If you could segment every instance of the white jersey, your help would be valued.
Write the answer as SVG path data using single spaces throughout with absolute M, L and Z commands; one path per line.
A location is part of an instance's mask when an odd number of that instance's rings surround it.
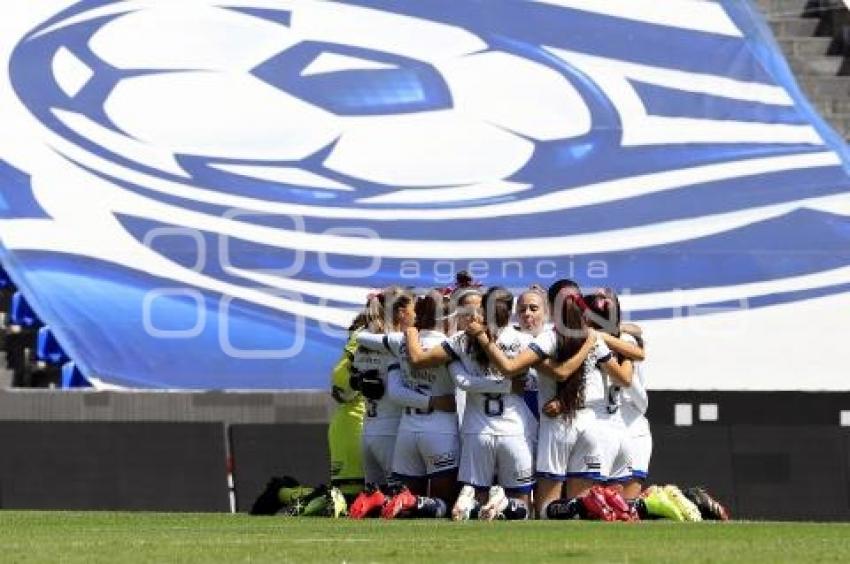
M 525 391 L 537 393 L 539 390 L 539 382 L 540 376 L 535 368 L 529 368 L 526 379 Z M 535 335 L 522 330 L 517 324 L 512 327 L 517 331 L 527 335 L 528 341 L 524 344 L 527 346 L 533 339 Z
M 470 339 L 464 332 L 460 332 L 445 341 L 443 345 L 449 355 L 461 363 L 464 373 L 456 383 L 467 390 L 466 406 L 461 428 L 462 434 L 512 436 L 536 435 L 537 422 L 527 405 L 523 396 L 511 393 L 511 381 L 500 374 L 495 367 L 480 364 L 470 346 Z M 531 335 L 519 332 L 510 325 L 500 330 L 496 339 L 496 344 L 508 358 L 513 358 L 531 342 Z
M 633 362 L 633 374 L 631 386 L 622 389 L 621 408 L 624 421 L 630 429 L 631 434 L 636 435 L 649 433 L 649 424 L 645 417 L 649 402 L 646 377 L 643 368 L 643 362 Z M 622 333 L 620 338 L 637 346 L 637 340 L 631 335 Z
M 597 335 L 596 341 L 584 361 L 583 368 L 585 379 L 585 390 L 584 405 L 598 413 L 611 413 L 609 409 L 612 395 L 619 396 L 619 387 L 612 383 L 610 378 L 600 369 L 599 365 L 609 360 L 613 355 L 601 337 Z M 529 346 L 543 358 L 554 358 L 557 342 L 557 335 L 554 329 L 545 331 L 533 339 Z M 554 397 L 556 384 L 552 378 L 541 378 L 540 384 L 541 405 Z
M 427 368 L 414 368 L 410 366 L 404 333 L 392 333 L 385 336 L 383 340 L 384 345 L 400 363 L 404 386 L 428 397 L 455 395 L 455 383 L 446 365 Z M 437 433 L 457 433 L 458 421 L 456 413 L 409 408 L 404 408 L 398 431 Z M 424 330 L 419 332 L 419 340 L 424 351 L 439 345 L 447 338 L 439 331 Z
M 402 407 L 388 398 L 386 391 L 384 396 L 377 400 L 365 398 L 366 411 L 363 432 L 363 436 L 380 436 L 396 435 L 402 413 Z M 361 374 L 372 369 L 377 370 L 379 376 L 383 382 L 385 390 L 388 389 L 388 367 L 398 362 L 389 352 L 371 350 L 363 346 L 358 346 L 355 352 L 351 367 L 352 374 Z

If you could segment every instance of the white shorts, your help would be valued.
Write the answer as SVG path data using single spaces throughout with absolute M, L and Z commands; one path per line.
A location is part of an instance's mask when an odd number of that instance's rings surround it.
M 462 448 L 458 481 L 478 487 L 492 486 L 494 482 L 506 489 L 528 492 L 534 485 L 534 464 L 532 444 L 526 436 L 505 436 L 485 434 L 463 434 L 462 439 Z
M 615 463 L 615 467 L 611 474 L 613 479 L 626 481 L 630 479 L 643 480 L 647 479 L 653 444 L 651 433 L 646 433 L 641 435 L 628 437 L 624 440 L 624 457 L 627 462 L 623 463 L 619 458 Z
M 540 419 L 536 459 L 536 468 L 538 477 L 558 481 L 566 480 L 570 464 L 570 457 L 578 437 L 578 431 L 575 424 L 561 417 L 551 418 L 543 415 Z
M 365 482 L 380 485 L 386 484 L 392 473 L 392 466 L 393 456 L 396 440 L 396 435 L 382 435 L 368 436 L 364 435 L 362 438 L 362 462 Z
M 579 477 L 601 482 L 608 481 L 614 472 L 615 461 L 620 460 L 625 461 L 628 456 L 623 451 L 624 447 L 625 427 L 619 414 L 610 415 L 599 411 L 592 412 L 592 417 L 588 418 L 579 435 L 571 457 L 573 461 L 568 471 L 568 477 Z
M 632 479 L 643 480 L 647 478 L 652 451 L 652 439 L 649 422 L 644 415 L 634 410 L 620 410 L 626 422 L 621 453 L 615 462 L 611 478 L 618 481 L 627 481 Z
M 614 463 L 621 451 L 624 427 L 620 417 L 595 412 L 591 409 L 585 408 L 578 411 L 575 417 L 569 422 L 561 418 L 541 418 L 537 460 L 537 476 L 552 480 L 563 481 L 571 477 L 589 479 L 602 482 L 607 481 L 613 470 Z
M 392 469 L 394 474 L 402 478 L 407 477 L 424 477 L 456 469 L 459 461 L 460 447 L 458 434 L 414 432 L 399 430 L 393 456 Z

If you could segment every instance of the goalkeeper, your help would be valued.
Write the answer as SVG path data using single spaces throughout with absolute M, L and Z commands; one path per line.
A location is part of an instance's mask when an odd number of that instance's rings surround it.
M 331 393 L 336 403 L 336 408 L 329 425 L 328 432 L 331 466 L 331 483 L 340 489 L 349 502 L 363 489 L 364 477 L 361 456 L 361 440 L 365 411 L 364 399 L 360 392 L 353 390 L 350 385 L 350 371 L 357 346 L 356 335 L 365 325 L 366 317 L 361 312 L 349 328 L 349 337 L 341 357 L 332 372 Z

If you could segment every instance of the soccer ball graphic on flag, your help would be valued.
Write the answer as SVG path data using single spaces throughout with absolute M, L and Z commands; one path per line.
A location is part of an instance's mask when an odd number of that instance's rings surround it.
M 18 48 L 29 52 L 15 60 L 45 59 L 44 75 L 12 68 L 17 93 L 42 122 L 76 145 L 116 163 L 157 176 L 249 196 L 310 204 L 421 204 L 414 189 L 432 189 L 428 203 L 500 196 L 531 187 L 517 176 L 534 157 L 542 142 L 578 139 L 591 131 L 591 113 L 574 84 L 545 61 L 536 61 L 501 48 L 497 38 L 484 38 L 457 26 L 332 2 L 276 2 L 274 10 L 265 2 L 167 2 L 155 3 L 117 2 L 85 8 L 84 2 L 33 32 Z

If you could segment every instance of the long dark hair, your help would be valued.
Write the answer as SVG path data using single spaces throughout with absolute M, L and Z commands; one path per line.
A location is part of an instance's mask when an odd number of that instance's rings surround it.
M 588 295 L 583 298 L 588 307 L 586 314 L 586 319 L 589 325 L 604 332 L 618 337 L 620 333 L 621 311 L 619 299 L 615 291 L 611 288 L 600 288 L 594 294 Z
M 581 291 L 579 285 L 575 282 L 569 279 L 561 279 L 556 281 L 548 288 L 547 295 L 550 311 L 554 312 L 558 306 L 559 295 L 562 290 L 571 290 L 576 294 L 580 295 Z
M 510 321 L 513 304 L 513 293 L 502 287 L 492 287 L 483 295 L 481 304 L 485 318 L 485 330 L 491 342 L 495 341 L 497 330 L 508 325 Z M 475 338 L 468 340 L 468 352 L 472 353 L 477 362 L 483 366 L 489 366 L 489 357 Z
M 437 290 L 432 290 L 425 294 L 418 297 L 415 303 L 416 320 L 415 325 L 418 330 L 432 330 L 436 328 L 438 318 L 443 316 L 444 303 L 442 293 Z
M 556 344 L 554 358 L 555 362 L 562 363 L 575 355 L 581 348 L 586 337 L 586 327 L 584 317 L 584 301 L 572 296 L 559 297 L 557 301 L 562 302 L 554 318 L 556 335 Z M 578 410 L 584 407 L 586 379 L 584 371 L 584 362 L 564 381 L 558 382 L 556 389 L 556 395 L 562 405 L 564 415 L 568 418 L 572 418 Z

